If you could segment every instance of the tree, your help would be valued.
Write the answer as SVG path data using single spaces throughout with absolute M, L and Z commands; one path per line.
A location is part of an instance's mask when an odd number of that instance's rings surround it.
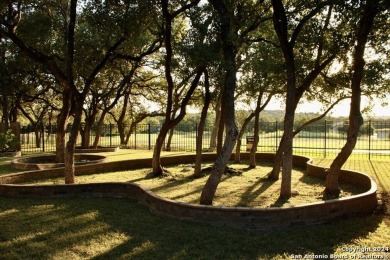
M 234 7 L 230 4 L 225 2 L 211 0 L 209 1 L 216 11 L 218 15 L 220 24 L 220 35 L 223 45 L 223 51 L 225 75 L 225 79 L 222 93 L 222 101 L 225 111 L 222 115 L 225 125 L 226 131 L 226 135 L 223 147 L 218 156 L 213 166 L 213 170 L 204 187 L 201 194 L 200 203 L 207 205 L 211 204 L 218 185 L 220 181 L 221 177 L 225 170 L 227 162 L 229 159 L 235 144 L 238 134 L 238 130 L 235 122 L 234 95 L 236 84 L 236 77 L 237 69 L 236 65 L 237 45 L 237 31 L 233 26 Z
M 349 121 L 349 126 L 347 136 L 347 140 L 344 146 L 332 163 L 328 172 L 325 184 L 325 193 L 332 194 L 330 195 L 338 196 L 340 192 L 340 189 L 338 185 L 338 180 L 341 168 L 349 157 L 355 147 L 360 128 L 363 123 L 363 119 L 360 110 L 361 86 L 361 82 L 364 75 L 364 68 L 365 64 L 364 55 L 367 44 L 369 40 L 369 36 L 372 30 L 375 18 L 380 11 L 380 0 L 373 0 L 362 3 L 361 2 L 363 10 L 355 36 L 356 43 L 354 48 L 353 59 L 353 67 L 351 83 L 352 96 L 351 99 Z
M 284 119 L 284 132 L 278 150 L 276 154 L 273 168 L 270 178 L 275 179 L 279 178 L 280 167 L 282 164 L 282 180 L 280 196 L 284 198 L 291 197 L 292 144 L 293 140 L 293 132 L 295 111 L 299 101 L 305 92 L 310 89 L 311 85 L 324 69 L 331 65 L 340 50 L 338 41 L 341 37 L 337 33 L 337 27 L 342 25 L 339 23 L 330 23 L 331 16 L 333 11 L 332 1 L 326 1 L 319 3 L 305 3 L 305 6 L 296 5 L 288 8 L 295 8 L 294 17 L 290 16 L 281 0 L 272 0 L 273 12 L 273 21 L 274 27 L 284 59 L 286 74 L 286 107 Z M 318 33 L 318 37 L 313 37 L 313 31 Z M 298 12 L 302 12 L 302 15 L 297 15 Z M 299 21 L 293 21 L 298 17 Z
M 115 106 L 123 95 L 123 102 L 122 111 L 118 119 L 112 112 L 111 114 L 117 123 L 122 145 L 126 145 L 130 136 L 131 130 L 126 136 L 124 128 L 124 121 L 130 96 L 143 95 L 148 91 L 152 90 L 152 87 L 146 83 L 157 77 L 148 73 L 142 73 L 142 68 L 147 66 L 145 60 L 159 50 L 161 46 L 161 40 L 158 34 L 157 36 L 151 36 L 151 43 L 147 42 L 136 43 L 126 47 L 140 49 L 139 53 L 128 55 L 121 53 L 117 53 L 115 59 L 112 63 L 111 67 L 102 72 L 100 77 L 96 80 L 94 85 L 91 89 L 89 97 L 89 105 L 83 108 L 85 116 L 85 123 L 84 128 L 79 129 L 82 135 L 82 148 L 89 148 L 89 138 L 93 125 L 95 124 L 97 115 L 101 111 L 96 137 L 93 145 L 96 149 L 100 136 L 100 129 L 106 116 Z M 138 94 L 133 89 L 145 89 Z M 133 124 L 138 123 L 144 119 L 139 117 L 137 122 L 133 121 Z
M 268 104 L 273 96 L 278 95 L 282 93 L 281 87 L 284 83 L 280 80 L 283 72 L 281 69 L 280 59 L 278 59 L 278 49 L 271 44 L 258 43 L 256 39 L 250 39 L 253 43 L 245 55 L 246 59 L 242 67 L 242 74 L 239 87 L 244 90 L 244 103 L 250 104 L 255 97 L 255 107 L 253 111 L 245 120 L 240 130 L 237 142 L 235 156 L 235 161 L 240 162 L 240 149 L 243 136 L 251 120 L 255 118 L 253 133 L 255 139 L 251 150 L 250 161 L 250 167 L 256 167 L 255 156 L 259 139 L 260 124 L 259 120 L 260 114 Z M 263 27 L 267 28 L 264 24 Z
M 25 89 L 19 85 L 27 75 L 24 73 L 20 73 L 18 67 L 17 61 L 18 59 L 17 55 L 11 54 L 11 43 L 7 39 L 3 39 L 0 34 L 0 93 L 1 99 L 0 104 L 2 115 L 1 121 L 5 124 L 5 129 L 9 128 L 11 122 L 15 122 L 17 117 L 16 113 L 16 109 L 20 99 L 19 90 Z
M 196 155 L 194 171 L 194 177 L 200 177 L 201 175 L 202 153 L 202 147 L 203 133 L 204 131 L 207 114 L 208 109 L 211 101 L 210 86 L 208 72 L 206 69 L 204 75 L 205 76 L 204 85 L 205 92 L 204 97 L 204 105 L 202 109 L 201 114 L 200 120 L 197 131 L 196 148 Z
M 150 93 L 145 92 L 158 92 L 158 89 L 152 87 L 148 85 L 144 85 L 137 90 L 134 90 L 133 84 L 125 91 L 121 104 L 121 108 L 118 112 L 120 113 L 115 113 L 115 111 L 109 112 L 112 117 L 118 126 L 118 130 L 120 138 L 120 145 L 127 147 L 131 134 L 135 132 L 137 125 L 138 124 L 147 118 L 159 116 L 163 116 L 166 115 L 158 110 L 152 111 L 145 106 L 142 101 L 147 97 L 149 101 L 153 101 L 156 97 L 151 97 Z M 144 98 L 142 99 L 137 98 L 140 94 Z M 161 99 L 161 96 L 158 96 L 158 99 Z M 126 127 L 128 125 L 131 127 Z
M 170 129 L 178 124 L 184 117 L 186 113 L 186 107 L 194 91 L 197 86 L 202 75 L 205 69 L 204 65 L 197 66 L 194 70 L 194 77 L 180 105 L 180 111 L 178 115 L 172 115 L 173 107 L 173 102 L 175 87 L 174 81 L 172 75 L 173 44 L 173 23 L 182 13 L 198 4 L 199 0 L 192 1 L 188 4 L 184 5 L 173 11 L 170 11 L 169 0 L 161 0 L 161 6 L 163 15 L 164 33 L 164 44 L 165 50 L 164 65 L 165 77 L 167 85 L 167 101 L 165 119 L 162 125 L 159 133 L 157 137 L 153 153 L 152 166 L 154 175 L 159 176 L 163 175 L 163 171 L 160 160 L 161 156 L 161 152 L 165 138 Z
M 212 99 L 215 102 L 212 102 L 212 106 L 214 111 L 215 117 L 210 136 L 210 140 L 209 149 L 211 151 L 215 151 L 217 148 L 217 137 L 219 129 L 221 114 L 221 105 L 222 99 L 221 101 L 222 95 L 221 90 L 223 87 L 223 79 L 220 79 L 223 74 L 219 73 L 215 78 L 217 78 L 215 85 L 216 90 L 213 92 Z
M 41 147 L 41 143 L 42 137 L 45 133 L 44 128 L 44 120 L 47 119 L 49 111 L 53 109 L 55 105 L 57 97 L 56 93 L 51 89 L 50 85 L 41 85 L 46 81 L 46 84 L 51 84 L 53 83 L 50 78 L 45 80 L 41 78 L 36 81 L 32 79 L 28 81 L 29 90 L 28 92 L 26 88 L 20 93 L 21 99 L 17 105 L 20 112 L 21 111 L 25 118 L 27 118 L 34 131 L 35 135 L 36 146 L 37 148 Z
M 219 37 L 222 44 L 224 79 L 223 87 L 221 91 L 222 95 L 221 102 L 221 117 L 219 130 L 221 133 L 221 123 L 224 123 L 226 134 L 223 146 L 220 151 L 216 150 L 218 155 L 213 167 L 212 172 L 203 188 L 200 200 L 200 204 L 211 205 L 216 190 L 236 142 L 238 135 L 238 130 L 235 121 L 235 94 L 237 79 L 236 75 L 238 67 L 237 60 L 247 37 L 252 32 L 268 19 L 266 15 L 268 8 L 266 4 L 264 9 L 257 7 L 262 6 L 261 3 L 245 2 L 235 3 L 228 1 L 220 1 L 208 0 L 217 14 L 219 26 Z
M 36 62 L 40 64 L 53 75 L 62 89 L 62 108 L 57 118 L 56 149 L 56 160 L 65 162 L 65 183 L 74 183 L 74 150 L 81 120 L 84 101 L 98 74 L 105 68 L 116 51 L 132 33 L 142 30 L 143 22 L 147 23 L 148 19 L 136 19 L 140 17 L 146 18 L 149 13 L 148 5 L 137 1 L 124 3 L 88 2 L 78 6 L 78 0 L 70 0 L 69 4 L 47 1 L 32 1 L 26 4 L 20 0 L 14 3 L 10 1 L 8 4 L 1 5 L 0 33 L 10 39 L 23 53 Z M 70 136 L 65 149 L 65 128 L 68 118 L 73 114 L 73 122 Z M 34 34 L 32 38 L 27 32 L 31 26 L 42 29 L 42 33 Z M 22 8 L 25 12 L 22 20 Z

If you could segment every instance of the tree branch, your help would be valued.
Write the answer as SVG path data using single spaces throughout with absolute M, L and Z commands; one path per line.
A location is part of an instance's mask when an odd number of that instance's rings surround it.
M 318 3 L 314 9 L 309 12 L 309 14 L 308 14 L 302 18 L 302 19 L 294 30 L 292 35 L 290 41 L 291 46 L 294 47 L 297 39 L 303 28 L 308 21 L 320 12 L 321 12 L 324 7 L 333 3 L 334 1 L 332 0 L 331 1 L 327 1 L 320 3 Z
M 171 14 L 171 18 L 173 19 L 181 13 L 184 12 L 189 9 L 197 5 L 200 1 L 201 0 L 192 0 L 191 3 L 188 4 L 183 6 L 175 11 Z
M 294 129 L 293 135 L 294 137 L 305 128 L 309 125 L 324 118 L 339 102 L 345 99 L 352 98 L 349 96 L 344 96 L 346 97 L 342 97 L 336 100 L 324 113 L 317 117 L 311 119 L 303 124 L 295 130 Z
M 321 64 L 313 69 L 303 81 L 303 82 L 300 87 L 297 88 L 296 95 L 296 100 L 300 100 L 299 99 L 303 94 L 310 86 L 312 83 L 326 66 L 327 66 L 336 58 L 337 54 L 335 53 L 334 53 L 329 57 Z
M 155 39 L 152 43 L 147 49 L 147 50 L 141 53 L 140 55 L 136 56 L 131 55 L 127 54 L 116 53 L 114 56 L 115 59 L 123 59 L 123 60 L 139 62 L 142 61 L 143 58 L 149 55 L 154 53 L 160 49 L 162 45 L 162 41 L 159 37 L 159 39 Z
M 66 64 L 67 78 L 68 82 L 68 86 L 74 86 L 73 77 L 73 65 L 74 61 L 75 43 L 74 39 L 75 35 L 76 18 L 77 14 L 77 0 L 71 0 L 70 3 L 70 15 L 68 27 L 67 42 L 67 49 Z
M 113 54 L 113 52 L 127 39 L 124 37 L 122 37 L 110 47 L 99 64 L 97 64 L 97 65 L 88 78 L 87 78 L 84 90 L 83 91 L 83 95 L 86 95 L 87 91 L 88 92 L 91 85 L 93 81 L 97 75 L 104 67 L 108 61 L 109 59 Z

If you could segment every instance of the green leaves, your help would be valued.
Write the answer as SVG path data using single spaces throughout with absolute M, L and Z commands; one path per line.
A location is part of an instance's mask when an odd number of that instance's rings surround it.
M 13 134 L 11 129 L 9 129 L 5 132 L 4 133 L 0 133 L 0 151 L 7 151 L 10 149 L 15 149 L 17 140 L 15 135 Z

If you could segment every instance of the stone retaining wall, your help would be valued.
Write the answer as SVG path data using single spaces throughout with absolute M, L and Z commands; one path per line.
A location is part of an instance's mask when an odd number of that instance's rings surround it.
M 75 152 L 76 153 L 98 153 L 113 152 L 117 152 L 119 149 L 119 147 L 107 147 L 99 146 L 96 148 L 86 148 L 76 147 Z
M 55 163 L 55 155 L 43 155 L 45 156 L 27 157 L 15 159 L 11 161 L 11 166 L 16 169 L 27 170 L 34 170 L 55 169 L 64 167 L 64 163 Z M 106 161 L 108 157 L 94 154 L 75 154 L 74 157 L 76 166 L 80 165 L 91 164 L 101 163 Z M 46 161 L 46 163 L 41 163 L 39 162 Z
M 15 197 L 69 197 L 73 196 L 80 197 L 126 197 L 134 199 L 147 206 L 153 212 L 170 217 L 220 225 L 251 229 L 265 229 L 275 227 L 282 227 L 306 224 L 316 224 L 331 221 L 343 217 L 369 213 L 375 210 L 377 205 L 376 192 L 377 188 L 375 182 L 368 176 L 362 173 L 351 171 L 342 171 L 341 180 L 352 183 L 365 189 L 364 193 L 344 198 L 330 200 L 293 207 L 271 208 L 219 207 L 188 204 L 166 199 L 158 196 L 149 190 L 136 184 L 128 183 L 100 183 L 65 185 L 17 185 L 16 183 L 61 176 L 63 170 L 59 169 L 50 170 L 18 173 L 0 177 L 0 195 Z M 114 171 L 150 167 L 152 159 L 140 159 L 117 162 L 109 162 L 92 165 L 76 166 L 76 175 L 94 174 L 100 172 Z M 312 165 L 308 157 L 294 156 L 294 162 L 295 166 L 307 166 L 307 173 L 324 179 L 326 173 L 324 168 Z M 162 158 L 162 165 L 194 162 L 194 155 L 176 155 Z M 274 154 L 257 153 L 257 159 L 262 160 L 273 161 Z M 205 154 L 202 158 L 206 161 L 215 159 L 215 154 Z M 249 153 L 243 153 L 242 159 L 249 158 Z

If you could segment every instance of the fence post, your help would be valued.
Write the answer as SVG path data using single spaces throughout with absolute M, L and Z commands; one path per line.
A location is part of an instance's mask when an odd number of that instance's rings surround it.
M 110 148 L 112 145 L 112 125 L 113 124 L 109 123 L 109 127 L 110 141 Z
M 195 144 L 198 138 L 198 124 L 199 123 L 195 122 L 195 133 L 196 135 Z
M 151 126 L 149 122 L 148 125 L 148 149 L 151 150 Z
M 275 124 L 275 151 L 279 150 L 278 149 L 278 121 L 276 121 Z
M 326 158 L 327 142 L 327 122 L 325 119 L 324 126 L 324 158 Z
M 135 124 L 134 131 L 134 139 L 135 137 L 134 144 L 135 142 L 134 146 L 135 150 L 137 149 L 137 124 Z
M 41 128 L 42 134 L 42 149 L 44 153 L 45 151 L 45 136 L 44 138 L 45 134 L 44 125 L 42 122 L 41 126 L 42 130 Z
M 368 132 L 369 140 L 369 149 L 368 147 L 369 153 L 369 160 L 371 160 L 371 120 L 369 120 Z

